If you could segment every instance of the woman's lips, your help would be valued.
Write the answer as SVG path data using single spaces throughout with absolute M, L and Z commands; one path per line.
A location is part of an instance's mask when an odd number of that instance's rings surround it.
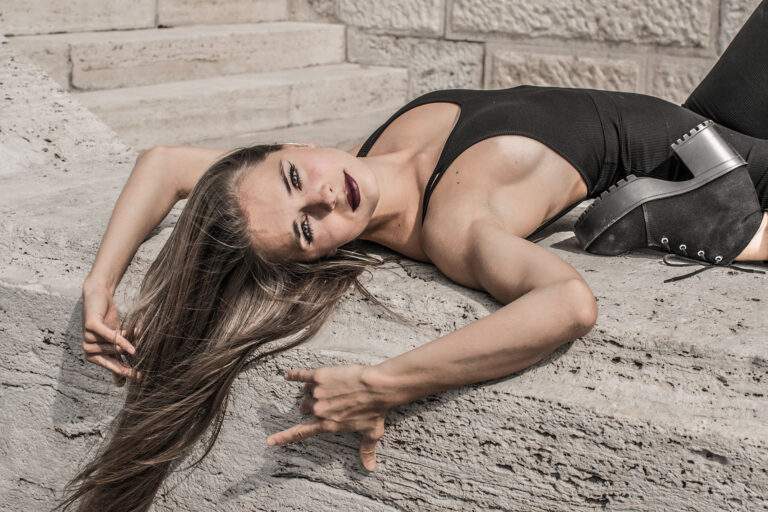
M 360 200 L 360 194 L 358 186 L 355 180 L 344 171 L 345 183 L 346 195 L 347 201 L 353 211 L 359 206 Z

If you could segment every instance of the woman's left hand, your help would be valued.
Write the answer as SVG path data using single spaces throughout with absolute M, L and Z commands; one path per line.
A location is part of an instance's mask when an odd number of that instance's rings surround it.
M 342 431 L 354 431 L 361 432 L 363 436 L 360 447 L 360 457 L 363 465 L 368 471 L 373 471 L 376 465 L 375 454 L 375 445 L 384 433 L 385 415 L 395 404 L 387 400 L 386 394 L 371 383 L 369 377 L 372 366 L 349 365 L 347 366 L 324 367 L 311 370 L 291 370 L 284 375 L 286 380 L 304 382 L 303 390 L 310 395 L 304 399 L 299 408 L 302 413 L 313 414 L 316 418 L 267 437 L 267 445 L 280 445 L 302 440 L 318 434 Z

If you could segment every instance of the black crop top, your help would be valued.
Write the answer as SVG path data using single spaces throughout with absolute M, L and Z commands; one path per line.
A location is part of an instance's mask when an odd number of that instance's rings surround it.
M 433 91 L 416 98 L 397 111 L 367 139 L 356 156 L 364 158 L 389 124 L 405 112 L 419 105 L 437 102 L 455 103 L 461 107 L 460 115 L 446 141 L 436 166 L 427 184 L 423 200 L 422 223 L 425 218 L 430 196 L 443 174 L 453 161 L 470 146 L 487 138 L 500 135 L 521 135 L 537 140 L 555 151 L 568 161 L 582 176 L 591 195 L 605 158 L 605 140 L 599 113 L 590 90 L 527 86 L 506 89 L 488 90 L 454 89 Z

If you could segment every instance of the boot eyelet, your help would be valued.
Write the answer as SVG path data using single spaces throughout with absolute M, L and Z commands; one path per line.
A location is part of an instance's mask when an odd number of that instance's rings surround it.
M 687 246 L 685 244 L 681 244 L 679 247 L 679 250 L 684 251 L 688 250 L 687 249 Z
M 705 252 L 703 250 L 699 250 L 697 253 L 698 256 L 702 258 L 705 256 Z
M 714 263 L 718 263 L 721 262 L 723 258 L 722 257 L 722 256 L 717 255 L 719 256 L 716 256 L 714 260 L 716 262 Z
M 661 239 L 661 243 L 663 244 L 667 244 L 669 241 L 667 237 L 662 237 Z

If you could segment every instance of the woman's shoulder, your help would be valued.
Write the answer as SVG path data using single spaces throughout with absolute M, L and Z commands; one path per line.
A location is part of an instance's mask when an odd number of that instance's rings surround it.
M 438 267 L 442 273 L 454 281 L 464 286 L 476 288 L 477 284 L 472 278 L 467 263 L 470 255 L 473 224 L 471 220 L 463 219 L 459 216 L 450 219 L 443 216 L 437 217 L 427 217 L 421 227 L 420 240 L 422 250 L 429 260 Z

